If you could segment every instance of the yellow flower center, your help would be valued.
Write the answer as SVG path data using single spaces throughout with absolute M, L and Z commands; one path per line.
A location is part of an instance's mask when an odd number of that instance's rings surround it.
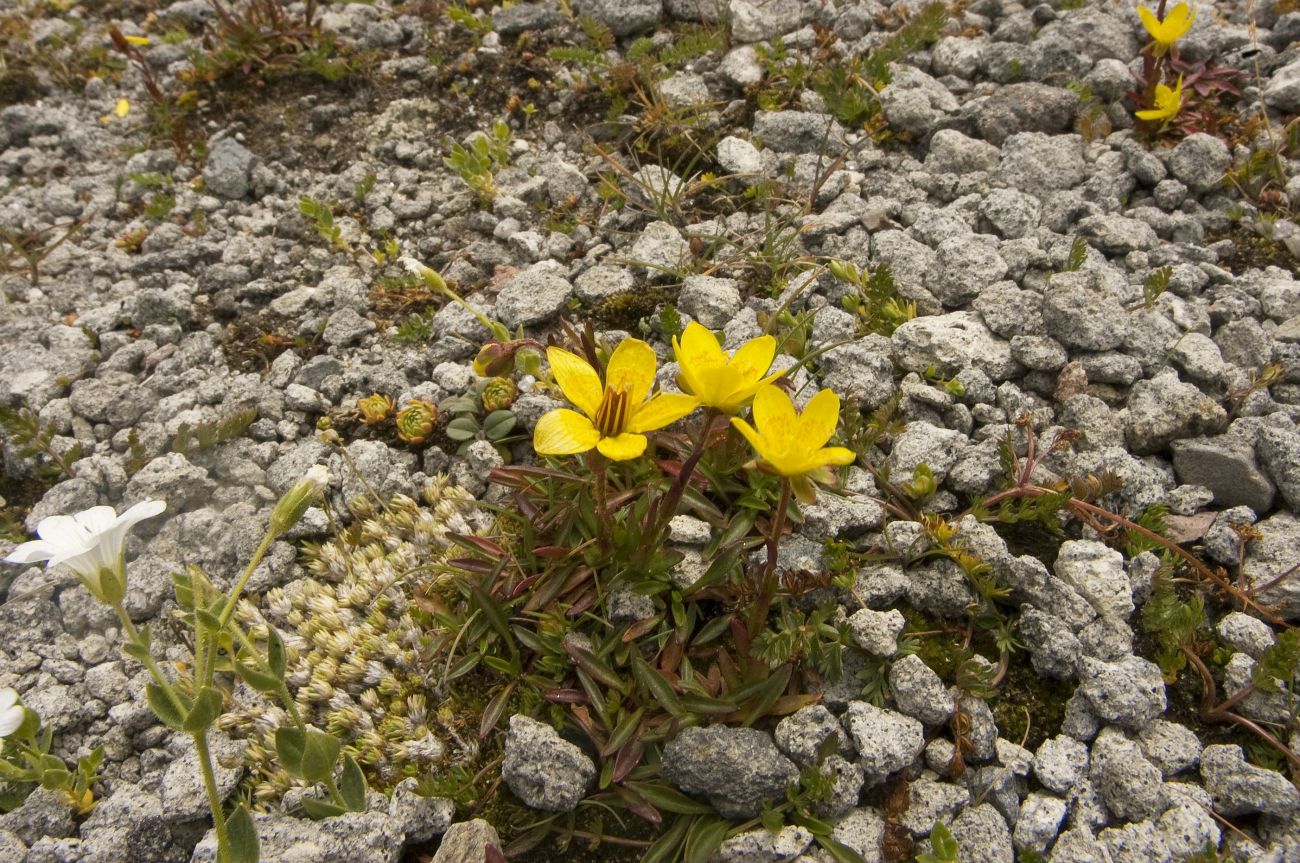
M 594 424 L 602 437 L 609 438 L 616 437 L 626 430 L 631 411 L 630 398 L 630 386 L 617 388 L 606 386 L 594 419 Z

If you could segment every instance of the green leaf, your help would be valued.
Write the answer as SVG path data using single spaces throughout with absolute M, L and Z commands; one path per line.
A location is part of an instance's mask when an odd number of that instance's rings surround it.
M 471 416 L 461 416 L 453 418 L 445 430 L 447 437 L 453 441 L 462 442 L 475 439 L 479 433 L 480 429 L 477 421 Z
M 475 604 L 483 613 L 486 620 L 493 630 L 501 637 L 504 644 L 514 650 L 507 616 L 502 606 L 488 591 L 482 584 L 474 580 L 470 584 L 472 598 Z
M 209 686 L 204 686 L 199 690 L 193 705 L 184 719 L 181 730 L 192 733 L 202 731 L 210 727 L 221 714 L 224 703 L 223 694 L 216 688 Z
M 340 793 L 345 803 L 350 811 L 359 812 L 365 811 L 367 807 L 365 778 L 355 758 L 350 754 L 345 754 L 339 787 Z
M 817 844 L 831 856 L 836 863 L 866 863 L 865 858 L 851 848 L 827 836 L 817 836 Z
M 633 674 L 639 684 L 646 689 L 660 705 L 672 715 L 679 716 L 685 712 L 685 708 L 670 684 L 658 672 L 639 656 L 632 655 L 631 662 Z
M 184 730 L 185 715 L 181 714 L 162 688 L 152 682 L 145 685 L 146 701 L 153 712 L 166 726 L 176 731 Z M 183 696 L 179 696 L 183 703 Z
M 791 675 L 792 668 L 788 664 L 775 671 L 754 693 L 754 701 L 748 705 L 744 725 L 748 726 L 765 715 L 768 709 L 772 706 L 785 690 Z
M 230 863 L 258 863 L 260 852 L 258 838 L 253 818 L 244 804 L 240 802 L 227 818 L 227 830 L 230 843 Z
M 285 770 L 295 777 L 302 778 L 302 762 L 306 746 L 305 737 L 305 732 L 296 728 L 282 727 L 277 729 L 274 736 L 276 753 L 278 759 Z
M 306 744 L 302 759 L 302 777 L 309 782 L 322 782 L 329 777 L 340 754 L 341 744 L 337 738 L 329 734 L 309 730 L 306 734 Z
M 662 783 L 643 783 L 629 780 L 623 784 L 639 794 L 658 809 L 681 815 L 705 815 L 712 814 L 714 810 L 706 804 L 693 800 L 670 786 Z M 677 819 L 678 823 L 685 819 Z
M 507 436 L 514 428 L 518 421 L 516 415 L 508 410 L 497 410 L 487 415 L 483 423 L 483 432 L 489 440 L 498 440 Z
M 42 771 L 40 781 L 41 786 L 47 790 L 57 790 L 68 786 L 71 776 L 70 772 L 65 768 L 61 766 L 59 767 Z
M 693 826 L 686 839 L 683 859 L 685 863 L 706 863 L 721 844 L 731 826 L 724 820 L 714 818 L 700 818 Z
M 265 673 L 241 653 L 233 662 L 234 670 L 242 680 L 252 688 L 263 693 L 276 692 L 279 688 L 281 679 Z
M 645 713 L 646 708 L 642 707 L 622 719 L 601 751 L 602 757 L 607 757 L 618 751 L 630 739 L 637 730 L 640 722 Z
M 679 849 L 695 819 L 688 817 L 678 817 L 672 824 L 647 851 L 640 863 L 670 863 L 680 859 Z
M 312 820 L 319 820 L 344 814 L 347 810 L 331 802 L 305 796 L 300 798 L 303 809 Z
M 587 649 L 572 642 L 567 642 L 565 648 L 577 666 L 597 681 L 621 693 L 626 693 L 627 688 L 625 680 L 606 662 Z

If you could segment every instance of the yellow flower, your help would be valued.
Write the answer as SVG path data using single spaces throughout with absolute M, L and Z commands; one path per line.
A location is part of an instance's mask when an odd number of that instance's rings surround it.
M 1143 24 L 1150 35 L 1155 46 L 1155 52 L 1158 57 L 1169 49 L 1174 43 L 1188 32 L 1195 17 L 1195 11 L 1185 3 L 1180 3 L 1167 13 L 1162 21 L 1158 21 L 1153 13 L 1145 7 L 1139 6 L 1137 10 Z
M 1155 108 L 1136 111 L 1136 117 L 1143 120 L 1168 120 L 1177 116 L 1182 107 L 1182 76 L 1180 75 L 1175 87 L 1171 89 L 1163 84 L 1157 85 L 1154 96 Z
M 735 414 L 753 397 L 757 388 L 778 378 L 783 371 L 764 377 L 775 355 L 776 343 L 774 337 L 765 335 L 747 342 L 727 358 L 714 334 L 702 325 L 692 321 L 679 339 L 673 338 L 674 352 L 682 371 L 677 380 L 683 390 L 699 398 L 701 405 L 717 408 L 727 414 Z
M 611 460 L 628 460 L 640 456 L 647 447 L 646 432 L 662 428 L 690 413 L 700 402 L 695 396 L 663 393 L 649 396 L 655 377 L 657 362 L 653 349 L 640 339 L 625 339 L 615 349 L 609 361 L 603 386 L 596 370 L 582 358 L 557 347 L 548 347 L 547 356 L 557 383 L 567 398 L 584 413 L 558 408 L 541 417 L 534 432 L 534 450 L 540 455 L 572 455 L 595 449 Z
M 140 36 L 126 35 L 124 38 L 130 45 L 141 46 L 149 44 L 150 41 L 148 37 Z
M 759 468 L 797 481 L 792 483 L 800 500 L 806 502 L 815 495 L 809 480 L 826 481 L 830 479 L 828 465 L 845 465 L 853 462 L 857 455 L 846 447 L 825 446 L 835 431 L 839 418 L 840 400 L 833 391 L 825 388 L 812 398 L 801 414 L 796 414 L 793 402 L 781 389 L 769 384 L 760 387 L 754 397 L 753 408 L 754 427 L 742 419 L 732 418 L 731 423 L 749 442 L 759 454 Z
M 130 110 L 130 104 L 128 100 L 124 98 L 117 100 L 114 110 L 114 114 L 119 118 L 123 118 L 126 117 Z

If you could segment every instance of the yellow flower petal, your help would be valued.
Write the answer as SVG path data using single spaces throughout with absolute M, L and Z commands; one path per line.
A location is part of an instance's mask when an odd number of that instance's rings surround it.
M 126 117 L 130 110 L 130 104 L 128 100 L 124 98 L 117 100 L 114 110 L 114 114 L 119 118 L 123 118 Z
M 715 335 L 699 323 L 692 321 L 683 332 L 679 343 L 675 337 L 674 342 L 675 354 L 679 363 L 684 366 L 689 365 L 698 368 L 715 368 L 726 364 L 727 359 Z
M 701 403 L 696 396 L 668 393 L 659 393 L 647 401 L 634 408 L 627 429 L 633 433 L 641 433 L 662 428 L 689 414 Z
M 590 420 L 578 413 L 568 409 L 556 409 L 547 413 L 540 418 L 535 429 L 533 445 L 535 452 L 541 455 L 570 455 L 585 452 L 595 447 L 600 439 L 600 435 Z
M 645 400 L 654 382 L 657 360 L 653 350 L 646 342 L 630 338 L 622 341 L 614 350 L 606 370 L 606 386 L 615 389 L 627 389 L 631 404 L 636 405 Z
M 601 401 L 603 389 L 599 376 L 593 367 L 580 357 L 568 351 L 552 346 L 547 349 L 547 356 L 553 373 L 559 386 L 569 400 L 590 417 L 594 417 Z
M 731 425 L 740 433 L 761 457 L 765 456 L 763 450 L 766 445 L 766 443 L 756 430 L 746 421 L 738 417 L 732 417 L 730 420 Z
M 140 46 L 146 45 L 150 42 L 149 37 L 128 35 L 124 37 L 127 42 L 133 45 Z
M 753 405 L 754 424 L 764 436 L 779 439 L 793 439 L 798 431 L 797 419 L 792 401 L 781 389 L 769 385 L 758 389 L 755 395 Z
M 840 399 L 831 389 L 823 389 L 810 400 L 799 417 L 798 430 L 801 445 L 816 449 L 824 446 L 834 432 L 839 420 Z
M 761 336 L 747 342 L 735 351 L 729 363 L 730 368 L 734 369 L 740 376 L 756 380 L 762 377 L 768 370 L 775 356 L 776 340 L 771 336 Z
M 1154 14 L 1150 10 L 1143 6 L 1139 6 L 1137 9 L 1138 14 L 1145 28 L 1150 35 L 1155 39 L 1160 28 L 1160 25 Z
M 855 452 L 845 447 L 833 446 L 823 448 L 817 453 L 822 465 L 831 465 L 842 466 L 851 464 L 856 460 L 857 456 Z
M 648 441 L 644 435 L 626 432 L 612 438 L 601 438 L 596 445 L 598 450 L 606 457 L 615 461 L 630 460 L 638 457 L 645 451 Z

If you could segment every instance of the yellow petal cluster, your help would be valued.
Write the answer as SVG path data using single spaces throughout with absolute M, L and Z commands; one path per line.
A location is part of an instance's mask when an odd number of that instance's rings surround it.
M 1182 77 L 1181 74 L 1173 90 L 1162 84 L 1156 87 L 1154 95 L 1155 108 L 1135 112 L 1136 117 L 1143 120 L 1169 120 L 1177 116 L 1181 110 L 1183 102 L 1182 95 Z
M 826 446 L 839 422 L 840 400 L 833 391 L 824 388 L 811 399 L 801 414 L 797 413 L 790 397 L 782 390 L 769 384 L 758 388 L 753 401 L 753 426 L 741 418 L 732 418 L 731 422 L 759 454 L 761 468 L 788 478 L 811 474 L 820 479 L 825 478 L 828 465 L 844 465 L 852 463 L 856 457 L 854 452 L 844 447 Z
M 1167 51 L 1174 43 L 1188 32 L 1195 18 L 1195 11 L 1185 3 L 1179 3 L 1165 15 L 1164 20 L 1157 20 L 1154 13 L 1145 7 L 1139 6 L 1137 11 L 1154 44 L 1157 56 Z
M 769 334 L 746 342 L 729 357 L 723 350 L 717 338 L 710 330 L 695 322 L 691 322 L 680 337 L 673 339 L 674 352 L 681 369 L 678 382 L 682 389 L 698 398 L 701 405 L 735 415 L 752 399 L 758 388 L 780 377 L 782 371 L 765 377 L 775 355 L 777 341 Z
M 555 409 L 541 417 L 534 431 L 534 450 L 541 455 L 572 455 L 595 449 L 611 460 L 622 461 L 639 457 L 647 447 L 646 432 L 665 427 L 688 414 L 700 404 L 699 399 L 692 395 L 661 393 L 651 395 L 658 363 L 653 350 L 645 341 L 625 338 L 615 349 L 607 366 L 604 382 L 590 363 L 571 352 L 552 346 L 546 351 L 553 375 L 564 394 L 582 413 L 568 409 Z

